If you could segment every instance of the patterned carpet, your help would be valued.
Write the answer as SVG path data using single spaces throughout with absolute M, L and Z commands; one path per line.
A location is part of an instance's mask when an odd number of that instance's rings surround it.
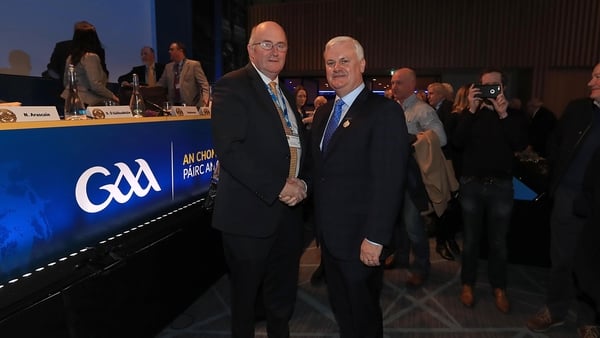
M 405 288 L 404 283 L 407 277 L 407 270 L 386 270 L 381 303 L 384 316 L 384 337 L 479 338 L 576 337 L 575 318 L 571 312 L 565 325 L 543 334 L 535 334 L 527 330 L 524 325 L 527 318 L 536 312 L 543 301 L 548 269 L 521 265 L 510 265 L 508 294 L 512 306 L 510 314 L 502 314 L 495 308 L 490 286 L 487 282 L 486 261 L 480 260 L 479 280 L 475 290 L 476 303 L 473 309 L 466 308 L 459 302 L 460 282 L 460 263 L 444 260 L 432 251 L 432 267 L 429 279 L 423 288 L 415 290 Z M 291 321 L 291 336 L 306 338 L 313 337 L 332 338 L 339 337 L 336 323 L 328 303 L 326 285 L 312 286 L 309 281 L 319 262 L 320 252 L 312 242 L 302 256 L 299 281 L 298 298 L 294 315 Z M 210 289 L 160 333 L 156 338 L 218 338 L 229 337 L 229 280 L 225 275 L 213 285 Z M 264 321 L 256 325 L 256 337 L 267 337 Z M 431 248 L 436 243 L 432 239 Z

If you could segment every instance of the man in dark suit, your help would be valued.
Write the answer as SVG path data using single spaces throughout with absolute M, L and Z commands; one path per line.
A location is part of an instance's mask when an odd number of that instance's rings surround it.
M 155 53 L 152 47 L 144 46 L 141 50 L 141 60 L 143 64 L 132 68 L 130 72 L 119 77 L 117 82 L 123 85 L 128 85 L 133 82 L 133 74 L 137 74 L 141 85 L 151 86 L 155 86 L 157 81 L 161 77 L 164 70 L 164 64 L 158 63 L 155 60 Z
M 382 314 L 379 303 L 382 286 L 383 269 L 381 263 L 383 246 L 389 244 L 402 203 L 409 145 L 406 125 L 401 107 L 394 102 L 371 92 L 365 87 L 362 76 L 365 68 L 364 52 L 359 42 L 350 37 L 335 37 L 326 44 L 324 55 L 328 83 L 336 93 L 336 98 L 317 110 L 313 122 L 311 140 L 311 153 L 314 169 L 312 181 L 314 185 L 315 221 L 317 237 L 321 247 L 331 305 L 340 329 L 340 338 L 354 337 L 359 338 L 383 337 Z
M 303 175 L 302 167 L 306 153 L 301 117 L 294 108 L 295 100 L 279 83 L 278 75 L 284 66 L 287 52 L 287 39 L 283 28 L 275 22 L 266 21 L 253 28 L 247 47 L 250 63 L 242 68 L 227 74 L 216 83 L 214 89 L 212 113 L 212 129 L 215 149 L 220 163 L 219 183 L 213 213 L 213 226 L 222 232 L 223 243 L 231 284 L 232 337 L 254 337 L 255 304 L 264 304 L 268 337 L 289 337 L 288 323 L 294 309 L 300 258 L 303 246 L 303 211 L 300 203 L 306 196 L 307 184 L 299 178 Z M 256 298 L 262 287 L 262 299 Z
M 588 217 L 581 210 L 581 199 L 587 192 L 585 177 L 585 171 L 593 157 L 595 151 L 600 145 L 600 62 L 593 69 L 588 86 L 590 90 L 589 98 L 573 100 L 567 105 L 550 136 L 547 149 L 551 175 L 549 194 L 553 201 L 553 206 L 550 218 L 551 241 L 550 246 L 551 269 L 546 294 L 545 305 L 526 322 L 526 326 L 533 332 L 545 332 L 554 327 L 564 325 L 572 305 L 576 313 L 579 337 L 592 337 L 600 332 L 593 307 L 581 298 L 572 304 L 577 291 L 573 278 L 573 268 L 581 263 L 575 260 L 580 238 Z M 597 269 L 597 261 L 593 267 Z
M 190 106 L 208 106 L 210 97 L 210 87 L 207 79 L 200 62 L 186 57 L 185 47 L 182 42 L 174 42 L 170 44 L 169 50 L 171 62 L 166 65 L 162 75 L 157 82 L 157 86 L 167 88 L 168 98 L 173 105 L 180 105 L 184 104 Z

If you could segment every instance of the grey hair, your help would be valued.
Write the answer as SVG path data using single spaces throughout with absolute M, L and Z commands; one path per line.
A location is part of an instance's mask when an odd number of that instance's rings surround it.
M 349 36 L 338 36 L 333 38 L 328 41 L 325 47 L 325 51 L 334 46 L 335 44 L 343 42 L 351 42 L 354 46 L 356 54 L 359 60 L 365 59 L 364 58 L 364 52 L 363 48 L 359 42 L 355 39 Z

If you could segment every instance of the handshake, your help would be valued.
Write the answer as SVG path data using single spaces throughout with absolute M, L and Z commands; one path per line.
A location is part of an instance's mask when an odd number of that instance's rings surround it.
M 279 200 L 289 206 L 295 206 L 307 197 L 307 187 L 306 183 L 302 180 L 294 177 L 295 178 L 287 178 L 286 183 L 279 195 Z

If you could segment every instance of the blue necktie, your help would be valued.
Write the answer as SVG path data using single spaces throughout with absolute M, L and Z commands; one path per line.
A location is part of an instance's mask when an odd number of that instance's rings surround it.
M 328 144 L 332 136 L 339 124 L 342 112 L 342 108 L 344 104 L 343 100 L 338 99 L 335 104 L 333 113 L 325 130 L 322 142 L 322 152 L 325 152 Z

